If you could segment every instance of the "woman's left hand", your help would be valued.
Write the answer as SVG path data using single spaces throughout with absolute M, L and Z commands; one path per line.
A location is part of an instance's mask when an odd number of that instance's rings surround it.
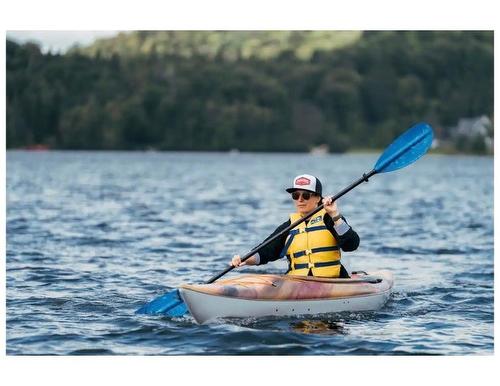
M 332 218 L 339 215 L 340 211 L 339 213 L 338 207 L 335 201 L 332 201 L 332 197 L 331 196 L 327 196 L 323 198 L 322 202 L 325 210 Z

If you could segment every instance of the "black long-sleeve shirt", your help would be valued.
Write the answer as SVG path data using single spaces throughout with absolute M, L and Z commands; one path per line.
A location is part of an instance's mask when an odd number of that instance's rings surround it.
M 326 227 L 336 239 L 340 249 L 347 252 L 356 250 L 358 248 L 360 240 L 358 235 L 349 225 L 349 229 L 344 234 L 340 235 L 336 232 L 332 218 L 328 214 L 324 214 L 324 222 Z M 285 244 L 288 233 L 286 233 L 263 248 L 259 252 L 260 260 L 259 265 L 265 264 L 271 261 L 278 260 Z M 276 230 L 269 236 L 265 239 L 268 240 L 290 225 L 292 221 L 288 220 L 276 228 Z M 347 223 L 344 217 L 342 217 L 343 221 Z

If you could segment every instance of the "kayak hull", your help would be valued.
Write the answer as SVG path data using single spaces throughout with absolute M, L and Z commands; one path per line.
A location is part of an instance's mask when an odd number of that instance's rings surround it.
M 218 318 L 231 317 L 252 317 L 313 315 L 342 312 L 374 311 L 382 308 L 389 298 L 391 293 L 393 282 L 392 274 L 387 271 L 380 271 L 369 275 L 369 278 L 376 279 L 370 282 L 365 281 L 362 276 L 351 279 L 334 279 L 300 278 L 276 275 L 245 275 L 235 279 L 231 279 L 208 285 L 186 285 L 179 289 L 180 294 L 196 322 L 202 324 Z M 305 290 L 312 291 L 309 296 Z M 323 296 L 314 298 L 319 293 Z M 284 292 L 288 292 L 288 300 Z M 271 298 L 273 295 L 278 298 Z

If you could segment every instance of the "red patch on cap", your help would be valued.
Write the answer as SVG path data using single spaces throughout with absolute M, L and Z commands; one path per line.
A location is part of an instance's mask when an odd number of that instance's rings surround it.
M 310 185 L 311 183 L 311 182 L 308 178 L 302 177 L 300 178 L 299 178 L 295 181 L 295 185 L 299 185 L 301 186 L 306 185 Z

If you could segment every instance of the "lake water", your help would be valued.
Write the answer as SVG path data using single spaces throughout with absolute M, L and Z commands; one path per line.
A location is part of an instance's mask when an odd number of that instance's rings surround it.
M 299 172 L 320 176 L 326 193 L 336 193 L 371 169 L 379 154 L 328 155 L 120 152 L 32 152 L 8 151 L 7 156 L 7 243 L 6 248 L 7 354 L 134 354 L 193 354 L 358 355 L 435 354 L 454 355 L 493 354 L 494 299 L 493 190 L 493 157 L 481 157 L 428 155 L 401 171 L 376 176 L 339 200 L 339 208 L 362 239 L 358 251 L 342 254 L 351 270 L 391 269 L 395 277 L 394 294 L 386 306 L 378 312 L 281 319 L 222 320 L 208 325 L 198 326 L 190 316 L 175 318 L 135 315 L 134 311 L 146 301 L 184 283 L 201 283 L 225 268 L 233 253 L 246 253 L 286 220 L 294 206 L 284 189 Z M 285 260 L 263 266 L 240 269 L 239 273 L 277 273 L 286 271 Z

